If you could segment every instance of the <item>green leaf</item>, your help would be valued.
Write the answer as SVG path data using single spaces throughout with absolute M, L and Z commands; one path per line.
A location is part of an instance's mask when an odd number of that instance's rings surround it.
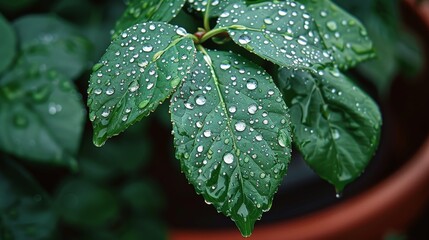
M 293 2 L 287 1 L 279 3 L 272 3 L 268 2 L 249 6 L 248 7 L 244 4 L 234 4 L 226 9 L 224 13 L 220 15 L 218 22 L 217 28 L 226 28 L 232 38 L 237 44 L 258 55 L 263 58 L 279 65 L 297 68 L 306 68 L 315 67 L 319 65 L 325 65 L 333 61 L 328 51 L 326 51 L 313 20 L 310 15 L 305 12 L 303 5 Z
M 172 94 L 175 89 L 187 75 L 192 65 L 195 53 L 195 48 L 192 40 L 186 36 L 186 31 L 182 28 L 165 23 L 149 22 L 136 25 L 128 29 L 112 42 L 98 64 L 95 65 L 91 77 L 88 92 L 89 96 L 88 103 L 90 110 L 90 119 L 93 123 L 94 131 L 94 143 L 98 146 L 103 145 L 108 138 L 118 134 L 156 109 L 156 107 Z
M 226 7 L 228 7 L 230 4 L 237 3 L 241 2 L 241 0 L 187 0 L 188 4 L 191 10 L 204 14 L 208 11 L 209 17 L 217 17 L 222 14 Z
M 290 159 L 290 147 L 291 141 L 287 108 L 282 99 L 281 94 L 268 74 L 260 67 L 233 53 L 211 51 L 207 52 L 198 53 L 195 65 L 190 76 L 173 96 L 170 109 L 171 110 L 176 150 L 176 156 L 181 162 L 181 167 L 187 178 L 194 186 L 197 193 L 203 195 L 206 201 L 212 204 L 219 211 L 232 218 L 244 236 L 250 236 L 255 221 L 260 218 L 263 212 L 269 210 L 273 197 L 286 171 L 287 165 Z
M 114 39 L 117 37 L 126 29 L 136 24 L 149 21 L 169 22 L 171 20 L 177 15 L 183 6 L 186 0 L 128 0 L 126 9 L 122 16 L 117 20 L 112 39 Z
M 286 102 L 290 107 L 291 120 L 293 125 L 294 141 L 299 150 L 310 167 L 321 177 L 335 186 L 338 192 L 342 191 L 344 187 L 358 177 L 363 171 L 377 148 L 381 129 L 381 115 L 375 102 L 357 87 L 345 76 L 335 69 L 328 69 L 314 73 L 298 70 L 281 69 L 279 76 Z
M 55 205 L 56 212 L 61 216 L 63 220 L 72 225 L 91 228 L 102 226 L 107 224 L 112 221 L 117 217 L 119 210 L 119 204 L 113 193 L 107 188 L 99 186 L 83 179 L 70 179 L 65 181 L 60 188 L 56 196 Z
M 0 164 L 0 238 L 5 240 L 9 239 L 22 240 L 32 239 L 33 240 L 41 240 L 52 239 L 52 234 L 55 230 L 56 220 L 51 208 L 51 202 L 47 195 L 34 180 L 28 174 L 25 170 L 8 159 L 2 158 Z
M 73 157 L 77 151 L 79 144 L 84 122 L 85 110 L 80 95 L 70 81 L 55 71 L 41 71 L 42 66 L 23 63 L 6 74 L 0 80 L 0 149 L 20 157 L 26 158 L 33 161 L 54 164 L 68 165 L 74 168 L 76 163 Z
M 47 68 L 57 70 L 70 79 L 74 79 L 88 67 L 89 63 L 90 44 L 88 40 L 83 37 L 74 27 L 57 17 L 48 15 L 30 15 L 21 18 L 14 22 L 14 26 L 17 32 L 18 37 L 20 41 L 20 48 L 22 52 L 21 57 L 25 59 L 28 63 L 42 64 Z
M 7 68 L 12 62 L 16 54 L 16 38 L 15 33 L 12 28 L 10 24 L 8 23 L 7 19 L 4 18 L 2 14 L 0 14 L 0 32 L 2 36 L 0 42 L 0 52 L 1 56 L 0 61 L 0 73 L 7 69 Z
M 354 66 L 358 63 L 374 57 L 375 55 L 372 43 L 368 36 L 366 29 L 360 22 L 359 20 L 352 16 L 329 0 L 321 0 L 317 1 L 311 0 L 297 0 L 306 6 L 306 10 L 312 15 L 319 30 L 320 36 L 323 36 L 323 41 L 328 49 L 331 49 L 336 63 L 340 69 L 347 69 Z

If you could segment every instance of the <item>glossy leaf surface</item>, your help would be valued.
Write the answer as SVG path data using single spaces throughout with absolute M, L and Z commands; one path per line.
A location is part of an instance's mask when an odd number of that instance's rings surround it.
M 354 66 L 358 63 L 374 57 L 375 55 L 372 43 L 368 36 L 366 29 L 359 21 L 359 20 L 349 14 L 329 0 L 297 0 L 306 6 L 306 9 L 314 19 L 320 33 L 327 48 L 333 50 L 333 55 L 339 68 L 343 69 L 347 69 Z
M 0 79 L 0 148 L 9 153 L 38 162 L 75 166 L 75 161 L 73 157 L 76 153 L 78 148 L 83 127 L 85 112 L 81 97 L 69 79 L 65 78 L 54 70 L 46 71 L 41 70 L 41 66 L 23 63 L 9 72 Z
M 217 28 L 227 28 L 230 35 L 235 42 L 239 45 L 267 60 L 282 66 L 286 66 L 298 68 L 306 68 L 315 67 L 328 64 L 333 61 L 330 53 L 326 50 L 311 16 L 305 10 L 304 6 L 296 2 L 284 1 L 286 2 L 274 3 L 268 2 L 247 6 L 243 3 L 230 5 L 219 17 Z
M 294 71 L 282 68 L 279 75 L 281 88 L 287 103 L 290 107 L 291 120 L 294 131 L 294 142 L 311 168 L 321 177 L 335 186 L 340 193 L 346 185 L 358 177 L 363 171 L 377 148 L 381 129 L 381 116 L 378 108 L 374 101 L 357 87 L 344 75 L 335 69 L 325 70 L 318 73 L 310 73 L 300 70 Z
M 42 240 L 53 239 L 51 234 L 55 231 L 56 219 L 51 208 L 51 202 L 47 195 L 27 172 L 15 163 L 2 157 L 0 164 L 0 239 L 5 240 L 11 239 L 20 240 L 34 239 L 35 240 Z
M 88 40 L 83 37 L 75 28 L 57 17 L 46 15 L 30 15 L 21 18 L 14 22 L 14 26 L 20 43 L 20 48 L 22 55 L 26 62 L 33 64 L 42 64 L 45 68 L 56 70 L 70 79 L 76 78 L 84 69 L 88 68 L 89 62 L 89 52 L 91 46 Z
M 175 89 L 187 75 L 192 65 L 195 52 L 195 48 L 192 40 L 186 36 L 186 30 L 166 23 L 154 22 L 149 22 L 136 25 L 128 29 L 112 42 L 98 64 L 95 65 L 90 80 L 88 92 L 89 96 L 88 103 L 90 110 L 90 119 L 93 123 L 94 131 L 94 143 L 100 147 L 108 138 L 118 134 L 143 117 L 155 110 L 157 106 L 172 94 Z
M 260 218 L 263 212 L 269 210 L 273 197 L 285 173 L 290 158 L 291 142 L 288 111 L 279 91 L 268 74 L 260 67 L 233 53 L 211 51 L 197 54 L 196 62 L 190 76 L 173 96 L 171 104 L 171 108 L 176 150 L 176 157 L 180 159 L 182 170 L 193 185 L 197 193 L 203 195 L 206 201 L 212 204 L 219 211 L 232 218 L 244 236 L 250 235 L 255 221 Z
M 118 37 L 123 31 L 132 26 L 136 24 L 145 22 L 149 21 L 153 21 L 168 22 L 176 16 L 183 6 L 186 0 L 127 0 L 127 8 L 123 14 L 118 20 L 116 24 L 112 38 Z
M 0 55 L 1 53 L 0 62 L 0 73 L 2 73 L 12 62 L 16 54 L 16 38 L 15 33 L 8 21 L 0 14 L 0 31 L 1 35 L 0 44 Z

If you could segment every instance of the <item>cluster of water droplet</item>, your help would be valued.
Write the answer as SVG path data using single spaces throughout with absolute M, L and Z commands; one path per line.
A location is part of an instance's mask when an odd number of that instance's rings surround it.
M 217 16 L 222 12 L 224 8 L 228 6 L 231 2 L 230 0 L 187 0 L 188 8 L 190 12 L 196 11 L 197 12 L 201 13 L 205 13 L 207 8 L 209 9 L 209 15 L 212 17 Z
M 278 3 L 266 3 L 248 7 L 244 4 L 234 4 L 228 8 L 220 16 L 218 23 L 218 27 L 229 27 L 229 32 L 234 41 L 253 52 L 280 65 L 296 67 L 310 67 L 316 64 L 325 64 L 333 61 L 332 57 L 323 44 L 313 19 L 305 10 L 304 5 L 289 1 Z
M 135 121 L 154 110 L 158 104 L 167 98 L 187 75 L 190 69 L 195 50 L 192 40 L 184 37 L 187 33 L 184 29 L 164 23 L 148 22 L 133 26 L 122 33 L 118 38 L 114 40 L 101 60 L 94 68 L 94 73 L 92 74 L 88 91 L 90 97 L 88 104 L 91 109 L 90 119 L 95 126 L 95 143 L 101 146 L 107 138 L 120 132 Z
M 232 199 L 234 195 L 244 191 L 253 196 L 240 196 L 241 199 L 251 199 L 247 206 L 253 205 L 264 210 L 269 208 L 268 202 L 283 177 L 290 155 L 290 142 L 289 123 L 287 109 L 279 91 L 275 86 L 270 76 L 261 68 L 232 53 L 209 51 L 207 56 L 198 53 L 195 64 L 190 76 L 173 96 L 171 105 L 172 119 L 174 126 L 175 144 L 177 148 L 177 155 L 182 160 L 182 168 L 190 180 L 197 182 L 196 186 L 197 192 L 204 194 L 207 201 L 212 202 L 219 210 L 226 202 L 237 201 Z M 226 215 L 235 214 L 230 212 L 234 204 L 229 204 L 227 211 L 222 210 Z

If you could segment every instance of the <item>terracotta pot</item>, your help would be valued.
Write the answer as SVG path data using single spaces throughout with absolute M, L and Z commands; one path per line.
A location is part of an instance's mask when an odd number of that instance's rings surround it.
M 427 138 L 415 155 L 410 159 L 398 170 L 370 189 L 352 198 L 346 200 L 331 207 L 295 219 L 268 225 L 257 225 L 250 239 L 261 240 L 273 240 L 324 239 L 382 239 L 388 232 L 406 230 L 424 206 L 428 205 L 429 191 L 429 136 Z M 194 230 L 172 229 L 169 236 L 173 240 L 230 240 L 243 239 L 237 229 L 207 230 Z M 413 0 L 405 0 L 406 4 L 416 12 L 429 30 L 429 1 L 422 4 L 420 9 L 416 7 Z

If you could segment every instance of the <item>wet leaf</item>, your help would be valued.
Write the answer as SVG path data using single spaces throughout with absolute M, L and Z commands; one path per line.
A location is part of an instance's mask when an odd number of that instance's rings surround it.
M 217 28 L 226 28 L 231 37 L 237 44 L 258 55 L 263 58 L 279 65 L 297 68 L 307 68 L 316 67 L 322 65 L 330 64 L 333 60 L 329 53 L 326 49 L 317 31 L 317 28 L 311 16 L 305 12 L 303 5 L 294 2 L 287 1 L 273 4 L 269 2 L 248 6 L 244 4 L 234 4 L 226 9 L 219 17 Z
M 114 39 L 120 35 L 123 31 L 132 26 L 136 24 L 149 21 L 153 21 L 168 22 L 176 16 L 179 12 L 183 6 L 186 0 L 128 0 L 126 9 L 122 16 L 117 21 L 112 38 Z
M 378 108 L 374 101 L 357 87 L 345 76 L 335 69 L 327 69 L 318 73 L 310 73 L 300 70 L 294 71 L 286 69 L 281 69 L 279 76 L 282 91 L 290 108 L 291 119 L 293 127 L 294 141 L 305 160 L 318 175 L 335 186 L 340 193 L 346 185 L 356 179 L 363 171 L 372 157 L 378 145 L 381 127 L 381 116 Z
M 94 143 L 101 147 L 108 138 L 118 134 L 156 109 L 158 105 L 171 95 L 175 89 L 187 75 L 192 65 L 195 52 L 195 48 L 192 40 L 186 36 L 186 31 L 182 28 L 159 22 L 149 22 L 136 25 L 128 29 L 112 42 L 98 64 L 95 65 L 91 77 L 88 92 L 89 96 L 88 103 L 90 110 L 90 119 L 93 123 L 94 131 Z
M 209 17 L 217 17 L 224 11 L 227 6 L 233 3 L 238 3 L 242 1 L 240 0 L 188 0 L 187 3 L 191 10 L 199 13 L 204 14 L 208 11 L 209 13 Z
M 5 240 L 11 239 L 20 240 L 25 240 L 29 239 L 40 240 L 52 239 L 52 234 L 55 230 L 56 220 L 51 208 L 51 202 L 47 195 L 27 172 L 15 163 L 2 157 L 0 164 L 0 239 Z
M 0 14 L 0 32 L 2 36 L 0 42 L 0 55 L 1 53 L 0 62 L 0 73 L 7 69 L 7 68 L 12 62 L 16 54 L 16 38 L 15 33 L 12 28 L 12 27 L 6 19 Z
M 32 65 L 24 62 L 4 76 L 0 80 L 0 149 L 20 157 L 42 163 L 66 165 L 74 167 L 76 163 L 73 156 L 77 153 L 84 122 L 85 110 L 81 98 L 76 89 L 69 80 L 54 70 L 42 71 L 40 65 Z
M 90 51 L 91 47 L 89 41 L 82 36 L 75 28 L 57 17 L 46 15 L 29 15 L 19 19 L 13 23 L 20 43 L 21 57 L 30 64 L 41 64 L 46 69 L 52 69 L 56 70 L 70 79 L 75 79 L 84 70 L 88 68 Z
M 197 193 L 203 195 L 206 201 L 212 204 L 219 211 L 232 218 L 244 236 L 250 235 L 255 221 L 260 218 L 263 212 L 269 210 L 273 197 L 285 173 L 290 157 L 291 145 L 288 111 L 279 91 L 268 74 L 260 67 L 233 53 L 210 51 L 197 54 L 196 62 L 190 76 L 173 96 L 170 109 L 172 116 L 176 150 L 176 156 L 181 162 L 181 167 L 187 178 L 194 186 Z
M 335 62 L 340 69 L 347 69 L 356 65 L 358 63 L 373 58 L 375 55 L 372 43 L 364 26 L 360 22 L 359 20 L 349 14 L 329 0 L 321 0 L 317 1 L 311 0 L 297 0 L 306 6 L 306 9 L 314 19 L 319 31 L 320 35 L 323 36 L 323 41 L 327 48 L 332 50 Z

